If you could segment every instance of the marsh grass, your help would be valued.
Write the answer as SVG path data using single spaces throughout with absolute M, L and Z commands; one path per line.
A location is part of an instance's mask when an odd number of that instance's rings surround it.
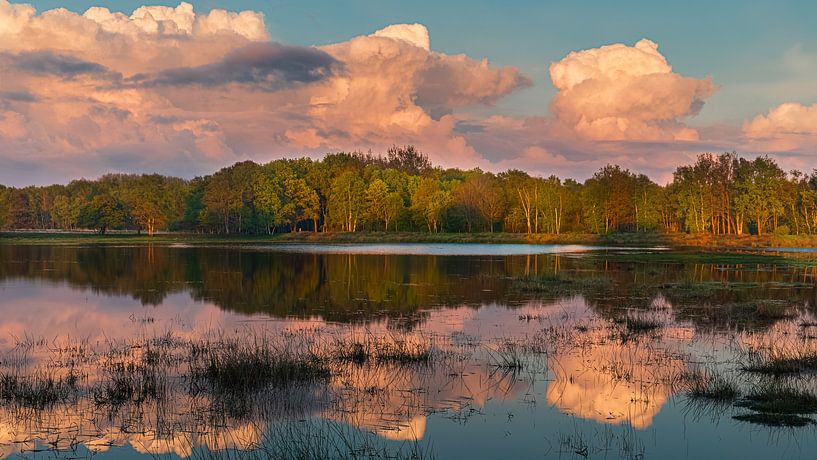
M 736 407 L 748 409 L 753 412 L 735 415 L 734 419 L 739 421 L 773 427 L 802 427 L 816 424 L 815 420 L 807 415 L 817 413 L 817 397 L 811 392 L 801 388 L 794 387 L 792 383 L 784 384 L 777 382 L 767 382 L 747 395 L 736 403 Z
M 501 370 L 515 372 L 520 371 L 525 367 L 522 354 L 524 348 L 511 341 L 506 341 L 494 348 L 486 348 L 488 354 L 492 362 L 492 366 Z
M 23 408 L 46 409 L 55 405 L 68 402 L 76 396 L 78 389 L 77 385 L 78 377 L 72 370 L 66 377 L 60 377 L 41 371 L 30 374 L 25 374 L 21 372 L 9 372 L 0 374 L 0 399 L 4 404 Z
M 735 405 L 758 412 L 772 414 L 808 414 L 817 413 L 817 396 L 810 392 L 804 389 L 795 388 L 789 385 L 781 385 L 777 382 L 774 384 L 766 384 L 748 394 L 740 401 Z
M 657 286 L 659 290 L 674 302 L 679 302 L 683 303 L 692 302 L 697 302 L 711 300 L 723 295 L 732 290 L 728 284 L 713 282 L 699 282 L 688 280 L 684 280 L 677 283 L 668 283 Z
M 726 287 L 720 288 L 703 283 L 702 291 L 691 290 L 687 291 L 661 291 L 674 306 L 677 321 L 689 321 L 699 328 L 707 332 L 728 330 L 751 331 L 761 331 L 778 322 L 791 319 L 797 315 L 799 302 L 792 298 L 758 298 L 761 294 L 753 295 L 742 289 L 751 289 L 730 284 Z M 742 298 L 751 295 L 751 299 Z
M 115 408 L 130 403 L 138 406 L 148 401 L 154 401 L 162 399 L 167 392 L 164 376 L 158 372 L 153 372 L 148 367 L 134 363 L 115 363 L 104 368 L 105 377 L 93 387 L 91 391 L 95 403 L 100 406 L 108 406 Z
M 213 390 L 224 392 L 244 392 L 271 386 L 277 387 L 306 382 L 314 382 L 327 379 L 330 375 L 329 369 L 314 355 L 297 356 L 290 351 L 272 346 L 234 343 L 226 343 L 216 347 L 211 347 L 203 355 L 190 361 L 190 375 L 193 382 L 204 383 Z
M 613 324 L 618 326 L 617 334 L 619 341 L 623 343 L 634 340 L 647 335 L 656 337 L 665 325 L 653 312 L 647 311 L 637 311 L 635 312 L 629 312 L 624 315 L 613 320 Z
M 724 376 L 724 375 L 713 370 L 693 370 L 682 375 L 680 381 L 681 385 L 681 389 L 687 397 L 693 400 L 703 400 L 718 404 L 729 404 L 738 399 L 741 394 L 736 379 Z
M 261 438 L 248 449 L 229 448 L 214 450 L 192 450 L 191 458 L 196 460 L 265 459 L 297 459 L 301 460 L 346 459 L 370 459 L 421 460 L 434 458 L 430 444 L 421 443 L 419 439 L 408 440 L 398 443 L 389 443 L 379 438 L 373 433 L 357 429 L 341 422 L 312 418 L 284 421 L 274 423 L 264 429 Z
M 612 281 L 608 278 L 603 276 L 583 277 L 579 277 L 563 275 L 531 275 L 512 278 L 513 285 L 522 292 L 555 295 L 563 295 L 581 293 L 606 289 L 612 285 Z
M 762 374 L 775 375 L 797 374 L 817 371 L 817 350 L 806 349 L 794 346 L 783 346 L 743 350 L 740 359 L 740 369 L 746 372 Z
M 754 316 L 762 320 L 769 320 L 774 321 L 789 318 L 793 316 L 787 301 L 765 300 L 764 300 L 754 302 Z M 753 303 L 749 303 L 748 306 L 751 307 Z
M 590 431 L 579 430 L 576 426 L 573 433 L 560 432 L 557 439 L 559 448 L 557 452 L 559 458 L 616 458 L 634 460 L 646 458 L 646 449 L 643 443 L 639 438 L 636 430 L 625 425 L 620 428 L 607 425 Z M 550 458 L 549 454 L 544 456 Z
M 629 315 L 624 319 L 624 324 L 628 332 L 633 333 L 646 333 L 653 332 L 662 328 L 665 325 L 660 321 L 656 319 L 643 316 L 635 316 Z
M 685 373 L 690 359 L 661 342 L 671 331 L 660 332 L 672 322 L 672 307 L 649 309 L 615 309 L 612 314 L 620 315 L 616 321 L 608 315 L 569 314 L 539 317 L 531 335 L 489 340 L 403 333 L 389 328 L 384 335 L 369 333 L 306 332 L 300 335 L 286 331 L 272 335 L 209 335 L 202 339 L 182 339 L 169 333 L 156 337 L 106 345 L 96 351 L 84 345 L 50 350 L 63 362 L 82 362 L 99 370 L 86 392 L 75 379 L 73 391 L 66 393 L 44 391 L 43 400 L 62 404 L 71 398 L 87 396 L 101 414 L 106 409 L 117 410 L 115 422 L 128 429 L 139 429 L 169 438 L 180 433 L 204 433 L 241 423 L 258 423 L 261 439 L 239 449 L 230 447 L 216 451 L 202 447 L 195 436 L 190 436 L 190 447 L 200 458 L 429 458 L 431 444 L 408 441 L 401 447 L 381 435 L 394 427 L 407 430 L 405 420 L 417 414 L 427 415 L 438 409 L 428 403 L 431 385 L 454 386 L 469 373 L 486 371 L 491 384 L 514 397 L 510 389 L 531 374 L 531 384 L 561 366 L 558 360 L 568 355 L 581 358 L 582 365 L 599 374 L 597 382 L 637 385 L 638 391 L 628 403 L 645 407 L 656 402 L 666 389 L 682 388 L 688 399 L 730 407 L 737 400 L 748 414 L 736 414 L 736 420 L 782 427 L 813 423 L 804 408 L 812 408 L 808 394 L 778 394 L 778 400 L 759 391 L 742 398 L 736 380 L 711 370 Z M 564 439 L 563 450 L 579 456 L 600 453 L 587 438 Z M 6 394 L 25 394 L 25 383 L 9 386 L 0 377 L 0 404 Z M 41 387 L 66 385 L 54 374 L 27 392 L 38 392 Z M 639 455 L 639 444 L 624 436 L 621 450 Z M 361 421 L 360 414 L 380 418 L 381 425 Z M 146 414 L 154 414 L 156 427 L 144 428 Z M 778 356 L 798 357 L 793 350 L 776 348 Z M 801 413 L 784 407 L 786 402 L 800 408 Z
M 385 337 L 374 337 L 367 335 L 362 339 L 357 338 L 345 339 L 336 339 L 331 345 L 332 350 L 328 354 L 336 361 L 352 363 L 359 365 L 370 364 L 426 365 L 431 364 L 437 354 L 431 342 L 423 338 L 416 342 L 408 340 L 404 337 L 389 336 Z
M 590 447 L 587 442 L 581 434 L 581 433 L 570 434 L 560 433 L 559 438 L 559 442 L 560 448 L 559 453 L 573 454 L 579 457 L 586 458 L 590 455 Z
M 742 422 L 766 426 L 776 428 L 792 428 L 808 426 L 816 424 L 813 419 L 794 414 L 782 414 L 760 413 L 750 413 L 746 414 L 733 415 L 733 419 Z

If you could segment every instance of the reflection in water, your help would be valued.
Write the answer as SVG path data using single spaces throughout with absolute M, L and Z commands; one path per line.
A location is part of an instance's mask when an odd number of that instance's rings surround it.
M 367 254 L 396 255 L 453 256 L 501 256 L 580 253 L 595 250 L 607 250 L 612 249 L 631 250 L 627 248 L 611 248 L 576 245 L 501 244 L 479 244 L 461 243 L 453 244 L 413 243 L 400 243 L 398 244 L 285 244 L 258 246 L 244 246 L 248 248 L 264 251 L 305 253 L 312 254 L 352 254 L 356 255 Z
M 0 245 L 0 281 L 17 280 L 58 282 L 99 294 L 130 296 L 145 305 L 161 305 L 171 294 L 186 293 L 194 300 L 209 302 L 223 309 L 245 314 L 261 314 L 280 317 L 317 315 L 333 320 L 369 319 L 380 314 L 393 316 L 439 306 L 478 306 L 494 303 L 511 306 L 529 300 L 532 295 L 515 289 L 513 278 L 524 276 L 566 276 L 579 279 L 605 278 L 611 281 L 612 295 L 589 296 L 601 308 L 649 305 L 657 288 L 679 282 L 705 284 L 710 291 L 729 282 L 736 287 L 716 292 L 718 302 L 733 302 L 757 297 L 788 298 L 813 305 L 817 299 L 814 283 L 815 267 L 781 267 L 744 264 L 654 262 L 642 263 L 623 260 L 615 253 L 601 253 L 591 257 L 545 254 L 510 256 L 436 256 L 275 252 L 248 248 L 140 246 L 128 247 L 94 246 L 89 247 Z M 670 294 L 685 294 L 681 288 Z
M 554 430 L 577 421 L 603 427 L 629 427 L 677 436 L 684 418 L 673 405 L 681 379 L 703 360 L 728 367 L 745 348 L 810 341 L 803 325 L 815 303 L 814 270 L 808 265 L 722 264 L 667 260 L 653 263 L 614 253 L 587 255 L 538 254 L 462 256 L 279 252 L 249 248 L 8 246 L 0 244 L 0 374 L 7 381 L 20 374 L 64 378 L 79 376 L 70 398 L 51 404 L 19 404 L 0 381 L 0 455 L 51 449 L 63 457 L 131 454 L 193 456 L 199 451 L 263 449 L 294 435 L 289 423 L 332 423 L 329 436 L 340 444 L 392 446 L 422 441 L 446 453 L 466 454 L 457 426 L 466 437 L 473 429 L 498 449 L 535 448 L 541 438 L 533 427 L 521 445 L 506 437 L 525 431 L 514 420 Z M 331 371 L 326 381 L 228 396 L 195 388 L 190 357 L 199 346 L 233 340 L 251 341 L 266 336 L 286 349 L 316 355 Z M 407 344 L 432 351 L 428 361 L 359 359 L 338 359 L 335 348 L 363 343 Z M 100 396 L 100 387 L 114 382 L 112 369 L 132 369 L 130 376 L 147 369 L 160 385 L 143 402 L 131 396 L 118 403 Z M 732 428 L 717 435 L 745 441 L 746 429 Z M 676 425 L 661 425 L 658 414 L 666 414 Z M 475 441 L 489 458 L 492 448 Z M 530 456 L 540 451 L 526 450 L 518 456 Z
M 650 426 L 654 417 L 661 409 L 672 392 L 672 379 L 684 370 L 683 360 L 663 350 L 644 348 L 642 343 L 616 343 L 600 338 L 602 345 L 594 346 L 585 353 L 570 354 L 557 358 L 559 364 L 554 368 L 555 379 L 547 388 L 547 401 L 561 410 L 579 417 L 612 424 L 627 423 L 635 428 L 644 429 Z

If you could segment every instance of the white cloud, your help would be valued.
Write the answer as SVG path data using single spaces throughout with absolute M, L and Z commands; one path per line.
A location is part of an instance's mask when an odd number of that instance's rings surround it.
M 633 46 L 615 44 L 571 53 L 561 60 L 550 65 L 551 80 L 559 91 L 552 103 L 552 110 L 558 119 L 571 127 L 579 134 L 590 139 L 607 140 L 697 140 L 698 132 L 680 123 L 683 118 L 697 114 L 705 102 L 718 88 L 710 79 L 695 79 L 674 73 L 654 42 L 643 38 Z
M 766 114 L 757 116 L 743 125 L 743 132 L 747 139 L 757 148 L 766 149 L 774 151 L 795 151 L 802 148 L 817 146 L 817 104 L 807 106 L 794 102 L 782 104 L 772 109 Z
M 416 24 L 397 24 L 388 26 L 373 33 L 370 36 L 391 38 L 405 41 L 413 45 L 430 52 L 430 41 L 428 29 L 424 25 L 415 23 Z
M 38 13 L 32 7 L 0 2 L 0 61 L 14 64 L 0 68 L 0 80 L 4 85 L 0 94 L 0 161 L 27 161 L 46 169 L 55 164 L 54 159 L 70 156 L 73 173 L 62 166 L 60 174 L 91 175 L 110 170 L 146 170 L 191 175 L 249 157 L 260 161 L 287 154 L 318 153 L 332 150 L 383 149 L 395 143 L 415 143 L 440 164 L 454 165 L 481 161 L 477 152 L 455 130 L 457 109 L 474 105 L 492 105 L 497 98 L 531 82 L 512 67 L 496 67 L 483 60 L 431 51 L 428 30 L 422 24 L 397 24 L 348 41 L 317 48 L 270 43 L 262 13 L 249 11 L 235 12 L 215 9 L 203 14 L 184 2 L 175 7 L 143 6 L 128 15 L 95 6 L 80 15 L 61 8 Z

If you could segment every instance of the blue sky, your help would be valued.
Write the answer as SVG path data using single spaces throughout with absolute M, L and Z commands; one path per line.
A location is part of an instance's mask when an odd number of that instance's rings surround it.
M 607 163 L 616 163 L 666 183 L 677 165 L 693 161 L 700 153 L 734 151 L 745 156 L 771 154 L 786 169 L 812 170 L 817 161 L 817 1 L 591 1 L 549 2 L 349 0 L 275 1 L 189 0 L 193 7 L 176 0 L 32 0 L 31 6 L 0 0 L 0 184 L 46 183 L 113 172 L 157 172 L 192 177 L 244 159 L 262 162 L 285 156 L 319 157 L 328 152 L 351 150 L 381 152 L 393 144 L 415 144 L 440 166 L 477 167 L 489 170 L 520 168 L 538 174 L 585 179 Z M 97 10 L 81 17 L 93 5 L 124 13 L 124 17 Z M 70 11 L 44 14 L 59 7 Z
M 817 26 L 817 2 L 807 0 L 793 1 L 623 1 L 600 1 L 547 2 L 527 0 L 508 2 L 483 0 L 409 1 L 383 0 L 235 1 L 191 1 L 197 11 L 206 11 L 213 8 L 263 11 L 273 40 L 304 45 L 320 45 L 338 42 L 379 29 L 390 24 L 420 22 L 429 28 L 433 49 L 450 54 L 464 53 L 475 58 L 487 58 L 494 64 L 517 66 L 535 82 L 534 86 L 517 92 L 500 101 L 498 110 L 507 114 L 534 115 L 545 110 L 555 91 L 550 83 L 547 66 L 570 52 L 612 43 L 633 43 L 644 37 L 656 42 L 677 73 L 699 77 L 712 76 L 721 89 L 691 123 L 740 122 L 783 102 L 794 100 L 808 105 L 817 100 Z M 129 13 L 143 4 L 176 6 L 179 1 L 109 0 L 37 0 L 30 3 L 40 10 L 62 7 L 81 13 L 92 5 Z M 786 63 L 787 57 L 804 60 L 800 68 Z

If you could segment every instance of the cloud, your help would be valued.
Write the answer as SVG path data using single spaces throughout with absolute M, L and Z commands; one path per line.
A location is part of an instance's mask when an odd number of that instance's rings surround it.
M 337 43 L 308 47 L 271 42 L 261 12 L 218 10 L 199 12 L 185 2 L 174 7 L 142 6 L 128 14 L 92 7 L 81 15 L 61 8 L 38 13 L 33 7 L 0 1 L 0 164 L 25 165 L 40 180 L 59 181 L 109 172 L 159 172 L 191 177 L 243 159 L 266 161 L 284 156 L 321 155 L 329 151 L 382 151 L 394 144 L 415 144 L 438 165 L 494 170 L 515 167 L 539 174 L 586 177 L 609 161 L 662 178 L 679 163 L 703 151 L 720 149 L 723 130 L 685 126 L 685 118 L 695 115 L 718 87 L 711 81 L 676 74 L 655 43 L 643 39 L 633 46 L 619 44 L 573 52 L 549 67 L 557 93 L 550 107 L 553 115 L 523 117 L 484 113 L 502 98 L 533 83 L 517 67 L 496 65 L 483 58 L 434 51 L 428 29 L 420 24 L 396 24 Z M 30 182 L 10 168 L 0 168 L 0 183 Z
M 268 38 L 262 13 L 247 11 L 237 13 L 213 8 L 208 14 L 197 14 L 190 3 L 182 2 L 177 7 L 157 6 L 143 6 L 138 8 L 128 17 L 121 13 L 113 13 L 106 8 L 93 7 L 84 12 L 83 17 L 91 20 L 100 25 L 101 29 L 108 33 L 136 35 L 144 34 L 174 36 L 195 36 L 229 34 L 237 34 L 254 41 L 263 40 Z
M 457 121 L 452 115 L 457 109 L 473 106 L 493 104 L 497 99 L 519 88 L 530 85 L 530 80 L 513 67 L 493 67 L 485 60 L 475 60 L 463 55 L 448 55 L 427 49 L 428 32 L 423 25 L 393 25 L 370 35 L 356 37 L 349 41 L 321 47 L 344 65 L 344 73 L 328 80 L 310 93 L 307 123 L 297 131 L 311 130 L 304 147 L 319 145 L 327 147 L 359 149 L 380 148 L 396 143 L 415 143 L 426 149 L 434 161 L 443 164 L 456 164 L 466 158 L 475 159 L 477 154 L 454 129 Z
M 382 37 L 401 40 L 430 52 L 430 37 L 427 28 L 421 24 L 415 23 L 413 24 L 397 24 L 388 26 L 373 33 L 371 36 L 378 37 Z
M 491 67 L 487 60 L 476 61 L 464 55 L 451 56 L 438 54 L 432 54 L 425 68 L 421 70 L 415 102 L 435 118 L 451 113 L 456 107 L 465 107 L 475 104 L 492 105 L 501 97 L 520 88 L 532 86 L 531 80 L 519 73 L 517 69 L 510 67 L 495 69 Z
M 189 3 L 181 3 L 177 7 L 149 6 L 137 8 L 130 16 L 98 7 L 90 8 L 82 15 L 60 8 L 39 13 L 29 5 L 12 4 L 5 0 L 0 0 L 0 50 L 6 52 L 45 51 L 93 62 L 128 76 L 136 73 L 153 72 L 166 68 L 204 65 L 224 56 L 228 51 L 255 41 L 268 41 L 263 14 L 251 11 L 233 12 L 215 9 L 207 13 L 196 13 Z
M 23 138 L 27 133 L 25 119 L 22 114 L 12 111 L 4 111 L 0 110 L 0 138 L 4 138 L 12 140 Z
M 606 164 L 618 164 L 639 173 L 644 173 L 660 183 L 665 183 L 672 178 L 672 172 L 682 162 L 693 161 L 698 153 L 724 151 L 721 146 L 705 141 L 686 142 L 633 140 L 601 141 L 587 138 L 578 134 L 570 127 L 551 117 L 526 117 L 492 116 L 479 120 L 480 129 L 463 134 L 467 141 L 488 163 L 492 170 L 521 169 L 535 175 L 548 176 L 554 174 L 562 178 L 587 179 Z
M 227 53 L 224 58 L 216 62 L 196 67 L 177 68 L 167 69 L 152 75 L 138 74 L 128 80 L 143 86 L 168 86 L 191 85 L 214 86 L 235 83 L 251 85 L 256 88 L 268 91 L 274 91 L 294 82 L 306 83 L 318 81 L 331 75 L 336 68 L 340 67 L 339 63 L 328 54 L 315 48 L 285 45 L 273 42 L 253 43 Z
M 0 105 L 3 101 L 14 102 L 32 102 L 36 101 L 36 97 L 31 92 L 24 90 L 17 91 L 13 90 L 5 90 L 7 91 L 0 90 Z
M 6 53 L 0 52 L 0 65 L 4 66 L 7 72 L 11 67 L 17 71 L 32 74 L 57 76 L 63 78 L 72 78 L 83 75 L 92 75 L 99 78 L 111 79 L 120 78 L 118 74 L 112 72 L 104 66 L 97 63 L 88 61 L 71 56 L 58 54 L 47 50 L 40 51 L 23 51 L 16 53 Z
M 772 109 L 765 115 L 759 115 L 743 124 L 743 133 L 753 146 L 767 150 L 788 152 L 817 146 L 817 104 L 807 106 L 794 102 L 782 104 Z
M 0 160 L 10 165 L 21 158 L 38 167 L 38 178 L 53 174 L 63 180 L 78 176 L 93 176 L 108 171 L 158 171 L 190 177 L 247 158 L 264 161 L 284 155 L 320 154 L 334 150 L 381 150 L 393 144 L 414 143 L 441 165 L 488 164 L 456 128 L 460 112 L 474 106 L 490 106 L 503 96 L 532 83 L 514 67 L 497 67 L 484 60 L 432 51 L 428 30 L 421 24 L 397 24 L 342 42 L 314 48 L 270 42 L 262 14 L 250 11 L 232 12 L 218 9 L 200 13 L 184 2 L 175 7 L 141 6 L 128 15 L 95 6 L 80 15 L 64 9 L 37 12 L 33 7 L 0 1 L 0 81 L 4 82 L 0 102 L 3 118 L 0 133 Z M 0 182 L 15 183 L 21 179 L 11 172 L 0 174 Z
M 711 78 L 697 79 L 674 73 L 654 42 L 643 38 L 633 46 L 617 44 L 570 53 L 566 57 L 550 66 L 551 79 L 558 92 L 550 107 L 557 118 L 584 137 L 600 140 L 679 140 L 686 141 L 699 139 L 697 131 L 684 125 L 680 120 L 698 113 L 705 102 L 717 89 Z

